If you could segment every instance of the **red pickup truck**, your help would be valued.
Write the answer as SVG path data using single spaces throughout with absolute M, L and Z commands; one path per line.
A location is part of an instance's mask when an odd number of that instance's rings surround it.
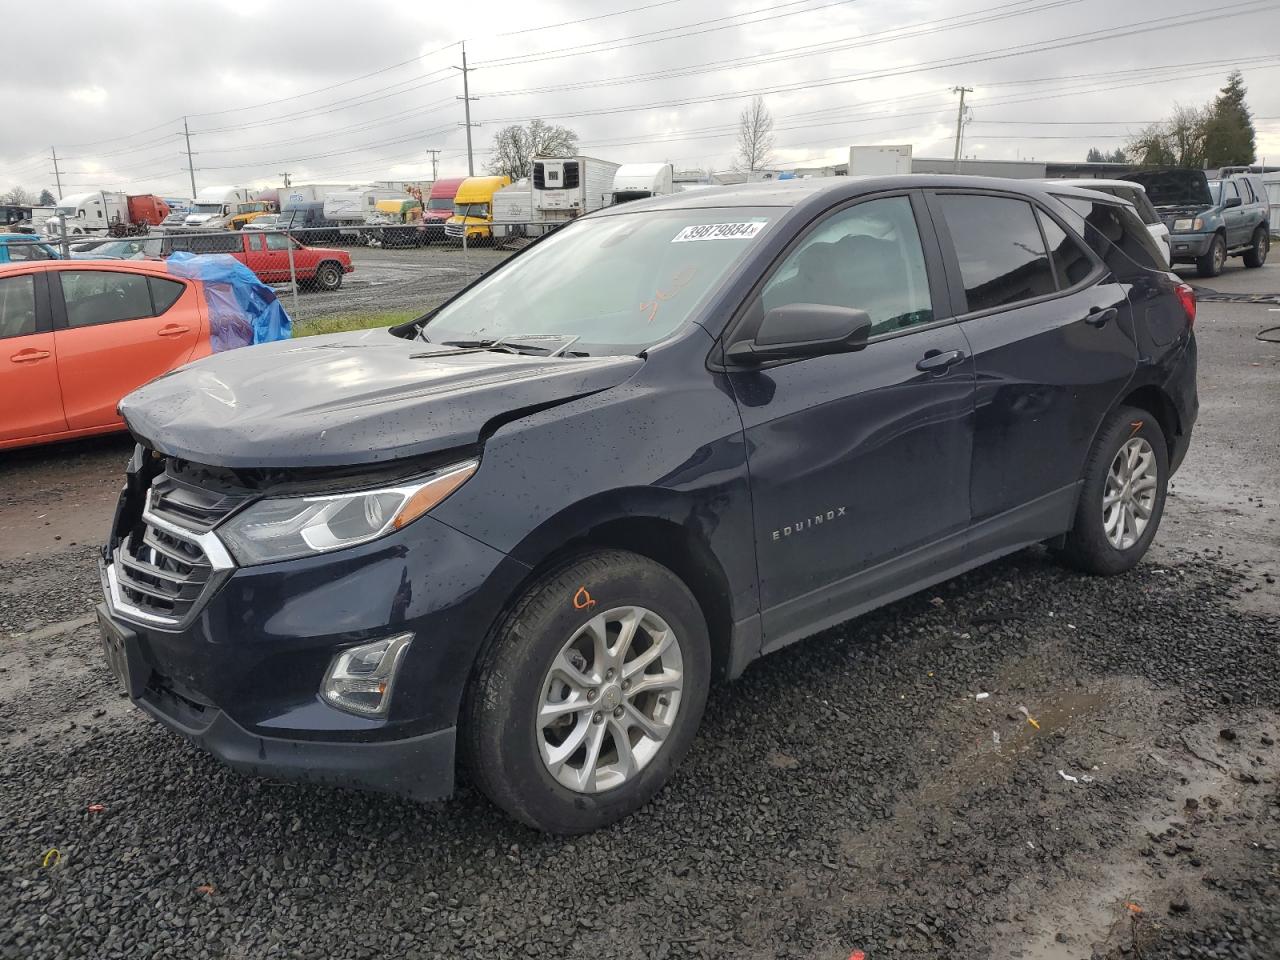
M 224 253 L 233 256 L 247 266 L 265 283 L 290 282 L 290 262 L 289 245 L 293 246 L 293 266 L 299 283 L 325 290 L 338 290 L 344 275 L 354 269 L 350 256 L 345 251 L 305 246 L 282 234 L 253 231 L 242 231 L 223 234 L 185 236 L 181 233 L 167 234 L 164 239 L 161 256 L 181 250 L 199 254 Z

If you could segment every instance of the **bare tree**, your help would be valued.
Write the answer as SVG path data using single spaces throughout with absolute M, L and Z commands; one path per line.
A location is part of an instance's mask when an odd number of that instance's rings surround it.
M 756 96 L 748 107 L 744 107 L 740 115 L 736 163 L 739 170 L 748 174 L 770 166 L 774 161 L 773 152 L 774 144 L 773 129 L 774 123 L 762 96 Z
M 1209 107 L 1195 107 L 1176 104 L 1168 120 L 1147 126 L 1128 145 L 1127 152 L 1132 160 L 1143 165 L 1202 168 L 1207 160 L 1208 131 L 1212 115 Z
M 553 157 L 566 157 L 574 155 L 577 149 L 578 134 L 570 129 L 534 119 L 527 126 L 513 125 L 503 128 L 495 134 L 490 160 L 487 165 L 491 174 L 508 176 L 514 181 L 531 174 L 533 158 L 540 156 Z
M 5 194 L 0 198 L 0 202 L 16 206 L 28 206 L 32 205 L 32 198 L 30 193 L 24 188 L 20 186 L 14 186 Z

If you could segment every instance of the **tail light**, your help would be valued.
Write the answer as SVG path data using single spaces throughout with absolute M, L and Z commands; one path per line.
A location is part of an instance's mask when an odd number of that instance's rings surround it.
M 1193 328 L 1197 310 L 1197 302 L 1194 288 L 1186 283 L 1180 283 L 1176 288 L 1176 295 L 1186 315 L 1189 328 Z

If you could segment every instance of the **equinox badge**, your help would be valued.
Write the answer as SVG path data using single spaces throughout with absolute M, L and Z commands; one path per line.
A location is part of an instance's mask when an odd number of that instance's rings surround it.
M 809 530 L 816 526 L 824 524 L 846 516 L 846 507 L 840 506 L 803 519 L 793 524 L 785 526 L 772 532 L 772 540 L 777 541 Z

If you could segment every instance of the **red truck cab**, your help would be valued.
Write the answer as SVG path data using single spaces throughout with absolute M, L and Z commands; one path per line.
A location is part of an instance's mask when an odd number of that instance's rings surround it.
M 466 178 L 450 178 L 436 180 L 424 205 L 423 218 L 423 230 L 427 240 L 445 239 L 445 222 L 454 214 L 454 199 L 459 188 Z
M 135 227 L 144 225 L 148 227 L 158 226 L 170 214 L 170 209 L 167 203 L 161 198 L 155 195 L 131 195 L 126 198 L 128 222 Z

